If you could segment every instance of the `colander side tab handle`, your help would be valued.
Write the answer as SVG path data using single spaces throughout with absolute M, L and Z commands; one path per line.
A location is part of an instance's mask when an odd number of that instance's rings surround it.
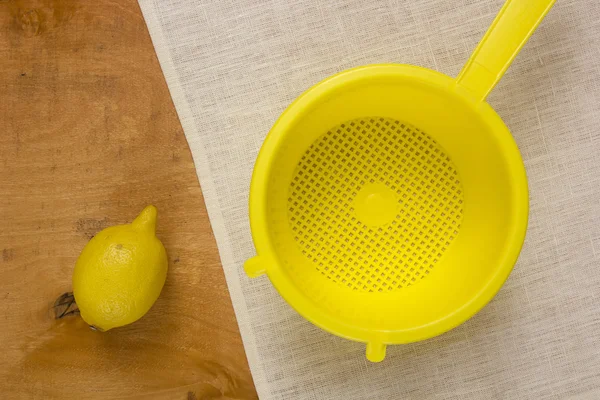
M 457 77 L 457 84 L 475 96 L 478 101 L 483 101 L 500 80 L 520 50 L 552 7 L 556 0 L 507 0 L 481 41 Z
M 264 260 L 258 256 L 248 259 L 244 264 L 244 269 L 247 275 L 251 278 L 258 277 L 266 273 L 265 260 Z
M 386 352 L 386 345 L 382 343 L 378 342 L 368 342 L 366 348 L 366 357 L 369 361 L 374 362 L 381 362 L 385 358 Z

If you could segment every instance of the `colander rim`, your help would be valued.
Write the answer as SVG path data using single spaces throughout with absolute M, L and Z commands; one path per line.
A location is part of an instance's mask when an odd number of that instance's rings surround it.
M 400 344 L 423 340 L 439 335 L 460 325 L 481 310 L 498 292 L 508 277 L 517 260 L 524 242 L 528 223 L 529 197 L 525 168 L 518 148 L 507 126 L 488 103 L 478 100 L 462 87 L 456 85 L 455 79 L 433 70 L 405 64 L 374 64 L 343 71 L 324 80 L 310 88 L 289 105 L 272 127 L 265 140 L 257 158 L 251 180 L 249 205 L 250 223 L 253 239 L 257 253 L 254 263 L 259 264 L 281 296 L 302 316 L 317 326 L 340 337 L 373 345 Z M 407 78 L 438 89 L 450 94 L 481 116 L 481 120 L 490 128 L 488 132 L 494 135 L 506 159 L 514 190 L 512 202 L 515 206 L 513 211 L 512 242 L 506 246 L 503 259 L 499 262 L 495 273 L 481 289 L 469 301 L 445 316 L 428 324 L 409 329 L 394 331 L 378 330 L 347 324 L 326 312 L 310 299 L 301 293 L 278 262 L 267 224 L 267 179 L 273 158 L 281 144 L 286 129 L 291 126 L 319 101 L 350 83 L 384 77 Z

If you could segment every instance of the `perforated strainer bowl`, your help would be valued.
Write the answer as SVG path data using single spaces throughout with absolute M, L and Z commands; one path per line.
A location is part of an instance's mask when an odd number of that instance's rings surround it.
M 331 333 L 367 344 L 367 359 L 378 362 L 384 358 L 386 345 L 410 342 L 428 338 L 453 328 L 474 314 L 495 295 L 512 269 L 524 240 L 528 211 L 528 192 L 523 162 L 508 129 L 484 99 L 552 5 L 554 0 L 508 0 L 496 20 L 457 79 L 426 69 L 404 65 L 376 65 L 349 70 L 321 82 L 299 97 L 281 116 L 265 140 L 255 166 L 250 193 L 251 228 L 258 255 L 244 265 L 250 277 L 266 273 L 279 292 L 301 315 Z

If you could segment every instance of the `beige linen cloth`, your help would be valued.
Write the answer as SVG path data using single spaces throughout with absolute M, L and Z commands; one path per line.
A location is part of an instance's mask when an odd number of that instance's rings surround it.
M 503 4 L 497 0 L 139 0 L 194 158 L 255 383 L 261 399 L 600 399 L 600 2 L 596 0 L 559 0 L 488 100 L 512 131 L 524 158 L 530 183 L 531 215 L 525 246 L 513 273 L 495 299 L 470 321 L 444 335 L 419 343 L 390 347 L 383 363 L 373 364 L 365 361 L 365 346 L 330 335 L 305 321 L 281 299 L 266 277 L 250 280 L 243 273 L 242 264 L 254 254 L 248 219 L 248 191 L 254 161 L 267 132 L 283 109 L 304 90 L 333 73 L 363 64 L 396 62 L 425 66 L 455 77 Z

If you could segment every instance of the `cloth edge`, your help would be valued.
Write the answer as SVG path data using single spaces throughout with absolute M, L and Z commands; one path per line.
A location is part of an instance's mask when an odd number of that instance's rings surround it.
M 217 195 L 213 185 L 212 174 L 204 153 L 204 146 L 200 139 L 194 137 L 194 142 L 199 144 L 200 157 L 195 157 L 192 151 L 192 157 L 203 194 L 210 222 L 215 238 L 229 293 L 233 306 L 249 366 L 259 398 L 267 398 L 270 394 L 259 359 L 254 334 L 247 324 L 240 324 L 240 320 L 247 321 L 248 311 L 242 293 L 241 283 L 237 274 L 228 271 L 225 265 L 235 265 L 234 261 L 228 256 L 231 245 L 225 229 Z M 197 132 L 195 124 L 177 75 L 154 7 L 150 0 L 138 0 L 157 57 L 170 94 L 189 146 L 189 132 Z

